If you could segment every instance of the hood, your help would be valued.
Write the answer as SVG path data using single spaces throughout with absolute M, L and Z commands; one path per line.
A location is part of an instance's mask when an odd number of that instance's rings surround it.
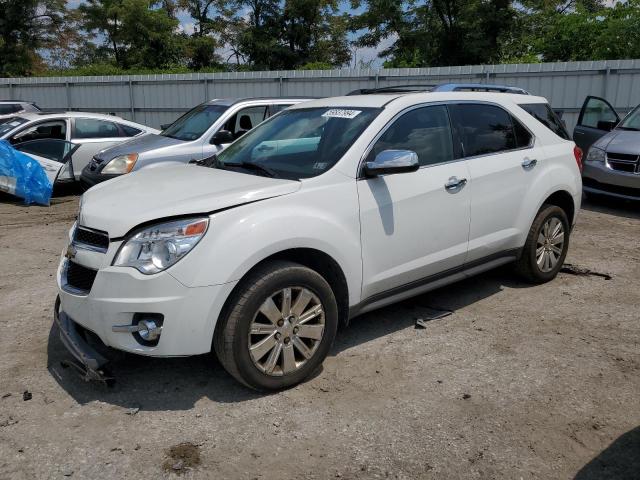
M 213 211 L 295 192 L 300 188 L 300 181 L 277 179 L 192 165 L 179 165 L 145 169 L 98 184 L 84 193 L 79 221 L 80 225 L 108 232 L 111 239 L 123 236 L 133 228 L 142 223 L 173 216 L 208 213 Z
M 613 130 L 594 143 L 593 146 L 611 152 L 638 155 L 640 154 L 640 132 L 636 131 Z
M 176 145 L 184 145 L 186 142 L 177 139 L 155 134 L 147 134 L 116 145 L 99 152 L 95 157 L 103 161 L 108 161 L 118 156 L 132 153 L 136 153 L 140 154 L 145 152 Z

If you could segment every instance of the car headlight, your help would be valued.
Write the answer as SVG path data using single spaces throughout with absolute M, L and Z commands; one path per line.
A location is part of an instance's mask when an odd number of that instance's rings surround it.
M 122 155 L 118 156 L 109 161 L 102 170 L 101 173 L 106 174 L 125 174 L 130 172 L 133 168 L 138 158 L 138 153 L 130 153 L 132 154 Z
M 589 150 L 588 155 L 587 153 L 586 161 L 593 162 L 604 162 L 605 160 L 605 151 L 599 148 L 595 147 L 591 147 Z
M 114 266 L 126 266 L 133 267 L 144 274 L 153 274 L 163 271 L 176 263 L 194 248 L 207 231 L 209 218 L 189 218 L 150 226 L 137 232 L 127 239 L 120 248 L 112 264 Z

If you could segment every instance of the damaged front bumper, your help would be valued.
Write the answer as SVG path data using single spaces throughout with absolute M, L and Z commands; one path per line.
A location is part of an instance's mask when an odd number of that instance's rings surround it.
M 85 381 L 96 380 L 111 386 L 114 380 L 107 367 L 109 360 L 107 359 L 90 346 L 83 333 L 72 319 L 64 312 L 60 310 L 60 299 L 59 295 L 56 299 L 54 310 L 54 320 L 58 328 L 61 340 L 63 344 L 75 360 L 71 362 L 64 362 L 77 370 Z

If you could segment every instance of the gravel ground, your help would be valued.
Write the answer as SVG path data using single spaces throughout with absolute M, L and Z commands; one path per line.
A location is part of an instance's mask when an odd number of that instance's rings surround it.
M 118 379 L 115 388 L 84 382 L 69 368 L 62 368 L 60 361 L 68 357 L 51 325 L 55 294 L 54 273 L 77 207 L 78 196 L 58 196 L 50 208 L 25 207 L 5 196 L 0 202 L 0 479 L 65 478 L 229 478 L 233 479 L 324 478 L 507 478 L 576 479 L 640 478 L 640 290 L 640 210 L 637 204 L 596 203 L 583 206 L 566 262 L 612 275 L 612 279 L 563 273 L 550 284 L 532 287 L 519 282 L 506 268 L 361 316 L 341 332 L 323 369 L 309 382 L 282 393 L 261 396 L 234 382 L 211 355 L 184 359 L 151 359 L 119 354 L 113 367 Z M 427 322 L 425 329 L 415 329 L 413 324 L 431 308 L 453 309 L 454 315 Z

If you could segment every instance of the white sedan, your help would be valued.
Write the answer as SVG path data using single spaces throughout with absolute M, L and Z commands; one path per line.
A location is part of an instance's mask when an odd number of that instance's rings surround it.
M 35 112 L 25 112 L 5 120 L 0 126 L 0 139 L 6 140 L 17 149 L 46 158 L 60 158 L 61 141 L 74 143 L 78 147 L 69 158 L 68 167 L 57 175 L 57 182 L 78 180 L 83 169 L 99 151 L 123 142 L 151 133 L 159 133 L 158 130 L 114 116 L 82 112 L 65 112 L 57 113 Z M 29 151 L 19 146 L 38 139 L 38 151 Z

